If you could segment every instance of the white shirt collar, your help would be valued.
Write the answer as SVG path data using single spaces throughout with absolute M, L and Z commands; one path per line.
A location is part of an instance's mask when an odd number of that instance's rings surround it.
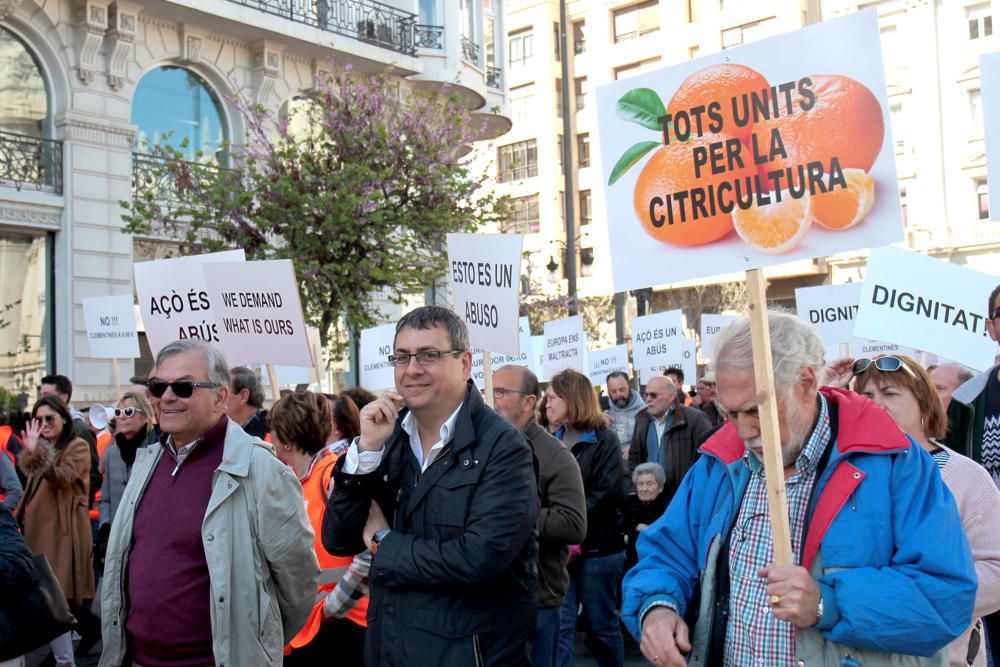
M 437 457 L 443 449 L 453 438 L 458 415 L 465 402 L 463 401 L 439 429 L 440 440 L 431 447 L 425 460 L 423 453 L 423 447 L 420 439 L 419 428 L 413 413 L 408 411 L 401 423 L 401 428 L 408 434 L 411 450 L 421 466 L 421 472 L 424 472 Z

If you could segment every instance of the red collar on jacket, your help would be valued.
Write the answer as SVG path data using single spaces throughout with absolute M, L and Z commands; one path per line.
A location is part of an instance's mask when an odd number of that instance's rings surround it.
M 851 391 L 821 386 L 820 391 L 831 404 L 836 405 L 838 411 L 836 440 L 839 453 L 844 454 L 852 452 L 888 452 L 909 449 L 910 442 L 887 413 L 869 399 Z M 726 424 L 701 447 L 702 451 L 715 455 L 728 465 L 740 459 L 747 449 L 731 424 Z

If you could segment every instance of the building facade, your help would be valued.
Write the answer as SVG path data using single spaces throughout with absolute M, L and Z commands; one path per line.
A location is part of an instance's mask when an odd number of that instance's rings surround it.
M 63 373 L 74 379 L 76 403 L 113 400 L 112 363 L 90 357 L 82 311 L 84 297 L 133 294 L 132 262 L 159 256 L 158 239 L 136 239 L 121 232 L 121 202 L 129 199 L 134 189 L 153 187 L 145 147 L 158 142 L 187 140 L 187 159 L 211 160 L 220 167 L 235 168 L 227 144 L 238 154 L 245 130 L 231 100 L 240 93 L 276 112 L 312 87 L 317 70 L 348 65 L 358 72 L 389 72 L 402 86 L 417 89 L 450 83 L 486 128 L 483 139 L 495 137 L 510 128 L 505 82 L 505 17 L 500 0 L 198 0 L 0 0 L 0 347 L 0 387 L 33 401 L 40 377 L 49 371 Z M 120 360 L 120 381 L 148 368 L 148 346 L 144 346 L 145 360 Z

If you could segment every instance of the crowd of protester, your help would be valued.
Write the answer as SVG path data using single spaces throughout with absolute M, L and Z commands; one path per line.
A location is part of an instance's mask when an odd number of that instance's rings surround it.
M 76 620 L 75 630 L 48 637 L 48 663 L 63 667 L 100 646 L 102 666 L 379 665 L 573 665 L 580 635 L 600 667 L 618 667 L 636 649 L 653 665 L 938 664 L 987 666 L 1000 646 L 1000 364 L 978 376 L 954 364 L 927 367 L 905 354 L 826 361 L 816 330 L 789 314 L 768 313 L 794 564 L 774 565 L 749 321 L 740 317 L 716 337 L 713 361 L 689 391 L 676 368 L 637 387 L 624 372 L 607 376 L 605 395 L 578 371 L 562 370 L 544 386 L 526 366 L 505 366 L 494 371 L 490 410 L 472 381 L 468 332 L 454 312 L 434 306 L 415 309 L 398 322 L 392 356 L 396 388 L 378 396 L 358 386 L 336 394 L 286 392 L 268 408 L 258 372 L 245 367 L 229 368 L 221 351 L 197 341 L 178 341 L 158 351 L 154 368 L 108 408 L 75 409 L 70 378 L 46 375 L 30 412 L 0 412 L 0 610 L 39 584 L 31 555 L 44 555 Z M 989 335 L 1000 332 L 1000 286 L 990 297 Z M 24 665 L 0 645 L 0 667 Z

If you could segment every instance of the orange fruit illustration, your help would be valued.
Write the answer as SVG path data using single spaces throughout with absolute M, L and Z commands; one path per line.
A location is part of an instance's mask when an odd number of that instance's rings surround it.
M 772 193 L 772 203 L 761 206 L 755 205 L 745 210 L 737 208 L 733 212 L 733 219 L 735 228 L 740 237 L 751 246 L 767 254 L 782 254 L 793 249 L 799 244 L 811 225 L 811 213 L 810 198 L 808 190 L 802 198 L 793 199 L 784 191 L 780 202 L 773 201 L 776 197 Z
M 831 158 L 836 157 L 842 169 L 853 168 L 869 171 L 881 150 L 884 134 L 883 112 L 874 94 L 865 86 L 849 77 L 838 75 L 811 75 L 812 89 L 816 97 L 814 105 L 805 112 L 798 106 L 806 99 L 796 91 L 792 92 L 793 114 L 781 116 L 755 123 L 752 132 L 760 154 L 767 155 L 772 141 L 772 131 L 778 129 L 786 155 L 760 166 L 762 173 L 779 168 L 794 167 L 816 161 L 822 162 L 825 171 L 829 174 Z
M 710 144 L 732 138 L 725 135 L 707 135 L 684 142 L 675 142 L 658 148 L 642 169 L 636 182 L 633 199 L 635 213 L 644 230 L 651 236 L 660 241 L 682 246 L 690 246 L 710 243 L 723 237 L 733 229 L 732 214 L 720 211 L 717 199 L 710 202 L 709 187 L 754 176 L 755 171 L 751 161 L 744 155 L 743 166 L 713 175 L 708 164 L 701 166 L 700 173 L 696 177 L 694 151 L 701 146 L 707 150 Z M 704 189 L 705 199 L 701 210 L 695 207 L 690 193 L 679 202 L 674 195 L 687 192 L 693 189 Z M 732 193 L 725 201 L 733 201 Z
M 743 95 L 769 88 L 770 84 L 764 76 L 752 68 L 737 64 L 716 64 L 701 69 L 689 76 L 676 90 L 667 107 L 667 112 L 672 116 L 681 111 L 688 111 L 700 105 L 707 105 L 713 101 L 717 101 L 721 104 L 720 114 L 723 119 L 721 132 L 744 140 L 749 136 L 753 123 L 737 128 L 733 116 L 732 98 L 738 98 Z M 703 116 L 703 124 L 707 128 L 708 118 Z
M 858 224 L 871 209 L 874 199 L 874 178 L 859 169 L 844 169 L 844 175 L 848 188 L 838 188 L 825 193 L 818 193 L 812 197 L 812 214 L 814 222 L 827 229 L 834 230 L 843 230 Z

